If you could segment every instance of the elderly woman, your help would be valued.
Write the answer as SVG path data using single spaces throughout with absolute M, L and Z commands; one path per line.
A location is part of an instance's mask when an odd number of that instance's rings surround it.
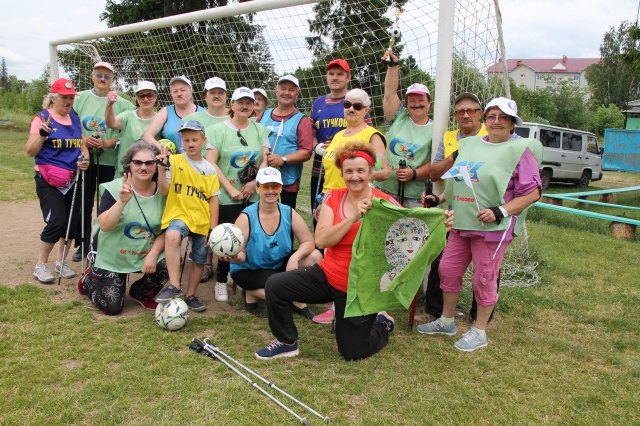
M 257 116 L 264 112 L 270 105 L 270 101 L 265 90 L 261 88 L 254 88 L 252 90 L 254 94 L 255 98 L 255 102 L 254 111 Z
M 157 90 L 155 84 L 149 81 L 139 81 L 135 89 L 136 101 L 137 110 L 128 110 L 116 115 L 112 106 L 117 102 L 118 96 L 116 92 L 109 92 L 105 114 L 105 120 L 108 128 L 116 130 L 120 130 L 120 142 L 117 148 L 118 158 L 118 162 L 116 166 L 117 176 L 121 176 L 123 171 L 122 158 L 132 144 L 141 139 L 157 114 L 154 109 L 157 99 Z
M 249 173 L 249 170 L 266 167 L 267 155 L 269 151 L 268 129 L 262 125 L 249 119 L 254 113 L 254 106 L 255 98 L 253 92 L 248 87 L 240 87 L 234 91 L 231 100 L 228 120 L 213 126 L 211 143 L 214 149 L 208 150 L 206 159 L 215 166 L 221 186 L 221 192 L 219 198 L 219 223 L 234 223 L 246 206 L 260 199 L 256 191 L 255 174 Z M 227 277 L 230 267 L 229 262 L 219 259 L 217 264 L 215 294 L 216 301 L 223 302 L 228 300 L 227 285 Z
M 371 144 L 363 142 L 350 142 L 333 153 L 334 166 L 342 175 L 344 188 L 327 191 L 325 195 L 316 230 L 315 245 L 321 249 L 325 249 L 325 256 L 319 264 L 296 270 L 273 275 L 268 280 L 265 288 L 270 328 L 276 339 L 266 347 L 257 351 L 256 356 L 261 359 L 296 356 L 298 352 L 298 333 L 292 318 L 292 302 L 319 303 L 334 302 L 336 318 L 336 338 L 339 352 L 347 360 L 357 360 L 367 358 L 382 349 L 388 343 L 388 334 L 394 329 L 394 320 L 384 312 L 360 317 L 344 318 L 346 302 L 349 266 L 352 256 L 352 246 L 364 215 L 371 207 L 371 197 L 379 197 L 399 205 L 392 197 L 370 186 L 373 177 L 376 152 Z
M 174 103 L 163 108 L 158 112 L 148 129 L 144 132 L 143 139 L 145 142 L 152 143 L 160 147 L 160 145 L 154 136 L 160 133 L 162 137 L 170 140 L 175 143 L 177 153 L 183 153 L 182 140 L 179 130 L 183 123 L 184 118 L 193 113 L 205 110 L 200 106 L 196 105 L 193 101 L 192 85 L 190 80 L 184 76 L 179 76 L 171 79 L 169 83 L 171 96 Z
M 245 236 L 245 247 L 236 257 L 224 259 L 231 262 L 231 277 L 243 290 L 246 311 L 252 314 L 258 314 L 257 298 L 265 299 L 265 285 L 268 278 L 277 273 L 311 266 L 321 261 L 322 255 L 315 247 L 314 239 L 303 218 L 293 208 L 278 202 L 283 185 L 280 172 L 271 166 L 259 170 L 256 178 L 258 186 L 257 191 L 260 197 L 259 201 L 244 209 L 236 221 L 236 225 L 240 228 Z M 307 306 L 295 306 L 293 311 L 311 319 L 314 315 Z M 293 235 L 298 239 L 299 249 L 293 250 Z
M 117 315 L 122 312 L 125 300 L 127 277 L 128 273 L 143 272 L 143 276 L 132 284 L 129 293 L 130 297 L 149 309 L 155 309 L 157 305 L 153 300 L 169 279 L 164 254 L 165 235 L 160 231 L 160 223 L 167 198 L 158 191 L 156 157 L 161 152 L 156 146 L 140 140 L 130 146 L 121 160 L 124 171 L 123 177 L 101 185 L 103 193 L 98 212 L 99 229 L 94 240 L 98 249 L 94 261 L 78 284 L 79 293 L 87 295 L 94 305 L 106 315 Z
M 76 275 L 68 266 L 65 259 L 71 244 L 70 240 L 64 248 L 64 242 L 75 227 L 80 205 L 79 201 L 75 203 L 73 213 L 71 210 L 75 189 L 77 169 L 86 170 L 89 166 L 89 153 L 83 142 L 80 120 L 77 115 L 70 113 L 77 95 L 73 83 L 66 79 L 58 79 L 52 84 L 50 92 L 45 103 L 49 104 L 48 108 L 36 114 L 31 123 L 30 134 L 25 148 L 28 155 L 35 158 L 35 177 L 36 191 L 46 226 L 41 233 L 38 260 L 33 274 L 36 279 L 44 284 L 52 283 L 55 279 L 48 265 L 49 256 L 56 243 L 60 241 L 55 271 L 65 278 L 72 278 Z M 78 161 L 82 152 L 86 160 Z
M 420 333 L 455 335 L 457 331 L 454 321 L 455 310 L 462 284 L 462 278 L 470 262 L 474 262 L 473 289 L 478 305 L 477 317 L 472 328 L 453 345 L 461 351 L 471 351 L 487 346 L 486 325 L 498 298 L 497 285 L 498 274 L 506 248 L 523 225 L 527 208 L 541 197 L 541 181 L 539 173 L 543 150 L 540 142 L 534 139 L 513 138 L 515 125 L 522 125 L 515 101 L 504 98 L 496 98 L 487 104 L 484 114 L 484 121 L 489 135 L 483 137 L 475 136 L 460 140 L 459 154 L 453 168 L 465 167 L 468 171 L 467 164 L 479 165 L 472 169 L 470 179 L 473 188 L 469 187 L 463 178 L 447 180 L 444 198 L 449 201 L 456 213 L 454 223 L 440 265 L 439 270 L 444 299 L 444 306 L 441 318 L 417 328 Z

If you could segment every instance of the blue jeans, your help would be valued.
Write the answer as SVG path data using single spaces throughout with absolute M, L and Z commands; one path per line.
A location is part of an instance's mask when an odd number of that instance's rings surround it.
M 206 236 L 204 235 L 193 233 L 184 222 L 178 219 L 173 219 L 170 223 L 165 232 L 176 231 L 180 233 L 182 239 L 188 236 L 192 236 L 191 258 L 193 262 L 200 264 L 205 264 L 207 257 L 207 248 L 204 243 L 205 243 Z

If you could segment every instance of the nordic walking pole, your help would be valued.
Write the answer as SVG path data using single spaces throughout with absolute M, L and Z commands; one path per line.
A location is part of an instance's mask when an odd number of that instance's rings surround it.
M 311 208 L 311 214 L 309 226 L 310 231 L 312 231 L 315 210 L 316 210 L 319 204 L 317 200 L 317 197 L 320 192 L 320 184 L 322 180 L 323 166 L 322 162 L 319 171 L 318 182 L 316 186 L 316 190 L 314 195 L 313 202 Z
M 404 196 L 404 187 L 405 182 L 403 181 L 398 181 L 398 200 L 401 206 L 403 206 L 405 197 Z M 406 167 L 406 161 L 404 160 L 400 160 L 399 163 L 399 168 L 401 169 L 405 169 Z
M 205 337 L 204 342 L 210 349 L 214 351 L 218 354 L 223 356 L 233 362 L 246 371 L 261 380 L 271 388 L 278 391 L 310 412 L 319 417 L 327 423 L 331 423 L 331 419 L 319 413 L 278 387 L 252 370 L 242 364 L 241 363 L 222 351 L 211 343 L 210 339 L 206 338 Z M 195 338 L 194 341 L 195 344 Z
M 85 270 L 85 228 L 85 196 L 86 188 L 85 175 L 85 171 L 81 170 L 82 191 L 81 196 L 81 206 L 82 204 L 81 213 L 81 245 L 82 261 L 81 266 L 82 264 L 81 274 L 84 274 Z
M 74 188 L 72 196 L 71 206 L 69 215 L 68 224 L 65 236 L 62 259 L 61 261 L 58 281 L 58 285 L 60 285 L 62 276 L 63 267 L 65 260 L 67 248 L 67 245 L 69 238 L 70 229 L 72 221 L 75 202 L 77 192 L 78 182 L 80 175 L 81 174 L 77 174 L 75 179 Z M 84 156 L 81 155 L 78 160 L 80 161 L 84 160 Z
M 311 423 L 304 418 L 300 416 L 262 388 L 256 383 L 244 374 L 234 367 L 228 362 L 217 354 L 210 345 L 203 344 L 200 340 L 194 338 L 193 342 L 199 345 L 201 345 L 206 352 L 223 363 L 231 370 L 247 381 L 250 385 L 258 390 L 270 399 L 279 406 L 291 414 L 299 420 L 303 425 L 307 426 L 311 426 Z

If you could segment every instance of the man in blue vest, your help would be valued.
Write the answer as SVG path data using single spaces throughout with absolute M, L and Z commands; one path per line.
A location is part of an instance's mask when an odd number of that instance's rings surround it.
M 257 118 L 258 122 L 271 130 L 269 138 L 270 144 L 270 153 L 267 158 L 269 166 L 279 168 L 283 182 L 283 187 L 281 195 L 281 202 L 295 209 L 303 167 L 303 163 L 311 158 L 313 144 L 312 121 L 306 116 L 297 110 L 295 103 L 301 93 L 298 79 L 292 75 L 285 75 L 278 80 L 275 92 L 277 100 L 277 106 L 266 110 Z

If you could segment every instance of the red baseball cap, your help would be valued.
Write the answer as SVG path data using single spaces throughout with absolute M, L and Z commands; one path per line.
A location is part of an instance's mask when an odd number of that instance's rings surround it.
M 73 82 L 69 80 L 64 78 L 60 78 L 53 83 L 51 87 L 51 93 L 55 93 L 61 95 L 72 95 L 76 96 L 78 95 L 76 91 Z
M 334 67 L 332 66 L 337 66 L 341 68 L 347 72 L 350 73 L 350 68 L 348 62 L 343 59 L 337 59 L 330 61 L 326 69 L 329 70 L 329 68 Z

